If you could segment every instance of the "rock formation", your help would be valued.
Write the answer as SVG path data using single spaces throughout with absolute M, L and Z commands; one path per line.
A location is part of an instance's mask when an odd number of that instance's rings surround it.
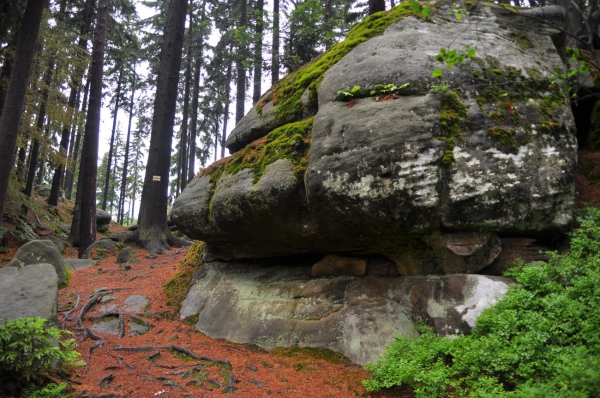
M 523 10 L 477 2 L 461 20 L 454 19 L 450 7 L 442 5 L 426 19 L 416 16 L 408 1 L 389 11 L 375 14 L 356 26 L 343 42 L 276 84 L 237 125 L 226 144 L 233 154 L 203 170 L 174 202 L 171 218 L 183 234 L 206 242 L 205 261 L 182 307 L 181 317 L 195 323 L 197 329 L 211 336 L 265 346 L 292 345 L 325 347 L 340 351 L 361 364 L 376 359 L 397 333 L 413 334 L 413 322 L 425 322 L 442 335 L 468 333 L 477 315 L 505 292 L 510 279 L 471 274 L 499 274 L 523 253 L 529 261 L 546 259 L 537 240 L 567 230 L 572 222 L 577 145 L 574 122 L 564 83 L 553 76 L 564 68 L 564 34 L 557 27 L 564 23 L 564 9 L 557 7 Z M 313 262 L 275 259 L 269 265 L 264 258 L 314 253 Z M 440 60 L 448 59 L 442 50 L 460 56 L 460 62 L 448 69 Z M 443 77 L 431 77 L 435 68 L 442 68 Z
M 567 229 L 572 221 L 573 189 L 577 147 L 573 117 L 562 84 L 551 76 L 562 67 L 562 33 L 544 23 L 543 19 L 561 22 L 565 13 L 559 6 L 519 12 L 496 6 L 478 4 L 470 16 L 461 21 L 444 18 L 442 13 L 427 20 L 405 15 L 380 34 L 354 47 L 338 61 L 324 66 L 329 54 L 338 51 L 338 47 L 280 82 L 239 123 L 228 141 L 229 149 L 240 151 L 201 172 L 174 203 L 171 217 L 187 236 L 207 242 L 207 258 L 228 260 L 311 252 L 368 254 L 376 252 L 394 260 L 401 274 L 477 272 L 492 262 L 502 248 L 497 234 L 518 234 L 535 238 Z M 476 55 L 449 69 L 435 59 L 441 48 L 450 46 L 460 52 L 476 47 Z M 431 77 L 433 69 L 443 67 L 443 83 L 451 86 L 444 92 L 430 92 L 441 81 Z M 375 22 L 367 20 L 352 31 L 341 47 Z M 350 102 L 340 99 L 340 91 L 350 93 L 355 86 L 357 96 Z M 391 95 L 384 95 L 389 84 L 405 88 Z M 303 92 L 296 100 L 285 95 Z M 313 77 L 305 89 L 299 83 Z M 376 22 L 388 17 L 375 15 Z

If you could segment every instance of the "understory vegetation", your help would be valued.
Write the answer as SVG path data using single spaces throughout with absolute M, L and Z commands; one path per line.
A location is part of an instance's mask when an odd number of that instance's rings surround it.
M 64 397 L 68 395 L 66 391 L 67 387 L 66 383 L 57 384 L 52 382 L 52 377 L 73 367 L 85 365 L 79 358 L 79 354 L 75 349 L 76 344 L 74 339 L 60 340 L 62 336 L 71 334 L 70 332 L 49 327 L 47 319 L 36 317 L 34 318 L 22 318 L 15 320 L 9 320 L 0 326 L 0 396 L 10 396 L 28 398 L 41 397 L 45 398 Z
M 453 339 L 437 337 L 429 327 L 423 325 L 418 328 L 420 336 L 415 339 L 399 335 L 380 361 L 365 367 L 372 372 L 372 379 L 363 382 L 369 391 L 405 384 L 414 388 L 416 396 L 425 398 L 453 396 L 466 397 L 560 397 L 579 398 L 600 396 L 600 335 L 597 330 L 600 325 L 600 209 L 591 207 L 582 211 L 579 218 L 580 227 L 571 233 L 571 248 L 565 254 L 551 253 L 548 263 L 519 264 L 507 273 L 517 280 L 502 300 L 479 317 L 471 334 Z

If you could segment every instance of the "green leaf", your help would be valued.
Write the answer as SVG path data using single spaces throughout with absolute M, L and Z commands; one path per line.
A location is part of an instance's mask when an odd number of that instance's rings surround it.
M 421 14 L 423 18 L 427 18 L 431 11 L 431 8 L 427 7 L 421 10 Z
M 468 57 L 472 58 L 475 57 L 476 53 L 476 49 L 471 49 L 470 51 L 469 49 L 468 56 Z
M 432 78 L 439 77 L 441 77 L 443 74 L 442 70 L 440 68 L 436 68 L 433 72 L 432 74 Z

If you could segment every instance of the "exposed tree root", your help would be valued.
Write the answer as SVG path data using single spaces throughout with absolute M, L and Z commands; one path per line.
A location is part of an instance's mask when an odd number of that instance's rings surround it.
M 162 237 L 153 237 L 150 239 L 141 239 L 139 228 L 134 231 L 111 236 L 110 239 L 114 241 L 132 244 L 146 249 L 149 253 L 162 254 L 174 247 L 180 248 L 183 247 L 191 246 L 192 242 L 188 240 L 180 238 L 174 235 L 170 231 L 166 231 Z
M 89 368 L 89 364 L 91 357 L 92 352 L 96 349 L 99 348 L 103 347 L 103 342 L 101 341 L 97 341 L 90 346 L 88 350 L 88 354 L 86 364 L 84 371 L 86 374 Z
M 227 360 L 218 359 L 206 356 L 200 356 L 187 349 L 174 345 L 169 345 L 167 346 L 150 346 L 130 347 L 126 347 L 120 346 L 107 349 L 107 350 L 122 351 L 147 351 L 165 349 L 170 349 L 184 354 L 194 359 L 218 363 L 226 366 L 231 367 L 231 363 Z
M 84 337 L 81 341 L 85 341 L 88 337 L 92 339 L 93 340 L 97 340 L 95 341 L 101 340 L 101 337 L 94 333 L 92 329 L 83 327 L 79 327 L 81 328 L 75 328 L 74 330 L 78 331 L 83 333 Z
M 92 307 L 94 305 L 104 296 L 110 293 L 111 291 L 105 289 L 101 289 L 94 294 L 90 300 L 85 303 L 74 322 L 72 323 L 75 325 L 82 325 L 81 321 L 85 315 Z

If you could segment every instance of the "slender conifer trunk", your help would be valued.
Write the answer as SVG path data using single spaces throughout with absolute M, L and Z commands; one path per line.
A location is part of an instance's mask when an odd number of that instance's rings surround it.
M 110 0 L 100 0 L 98 6 L 97 19 L 93 42 L 90 92 L 89 97 L 88 116 L 86 122 L 84 143 L 81 163 L 85 173 L 79 176 L 82 180 L 80 210 L 80 223 L 79 258 L 81 258 L 88 246 L 94 242 L 96 237 L 96 193 L 97 165 L 101 102 L 102 98 L 102 83 L 107 24 Z
M 0 119 L 0 226 L 2 222 L 3 214 L 8 188 L 10 175 L 14 162 L 16 144 L 25 98 L 26 91 L 44 7 L 47 5 L 47 0 L 28 0 L 23 18 L 22 27 L 17 44 L 14 66 L 6 94 L 10 101 L 5 101 Z

